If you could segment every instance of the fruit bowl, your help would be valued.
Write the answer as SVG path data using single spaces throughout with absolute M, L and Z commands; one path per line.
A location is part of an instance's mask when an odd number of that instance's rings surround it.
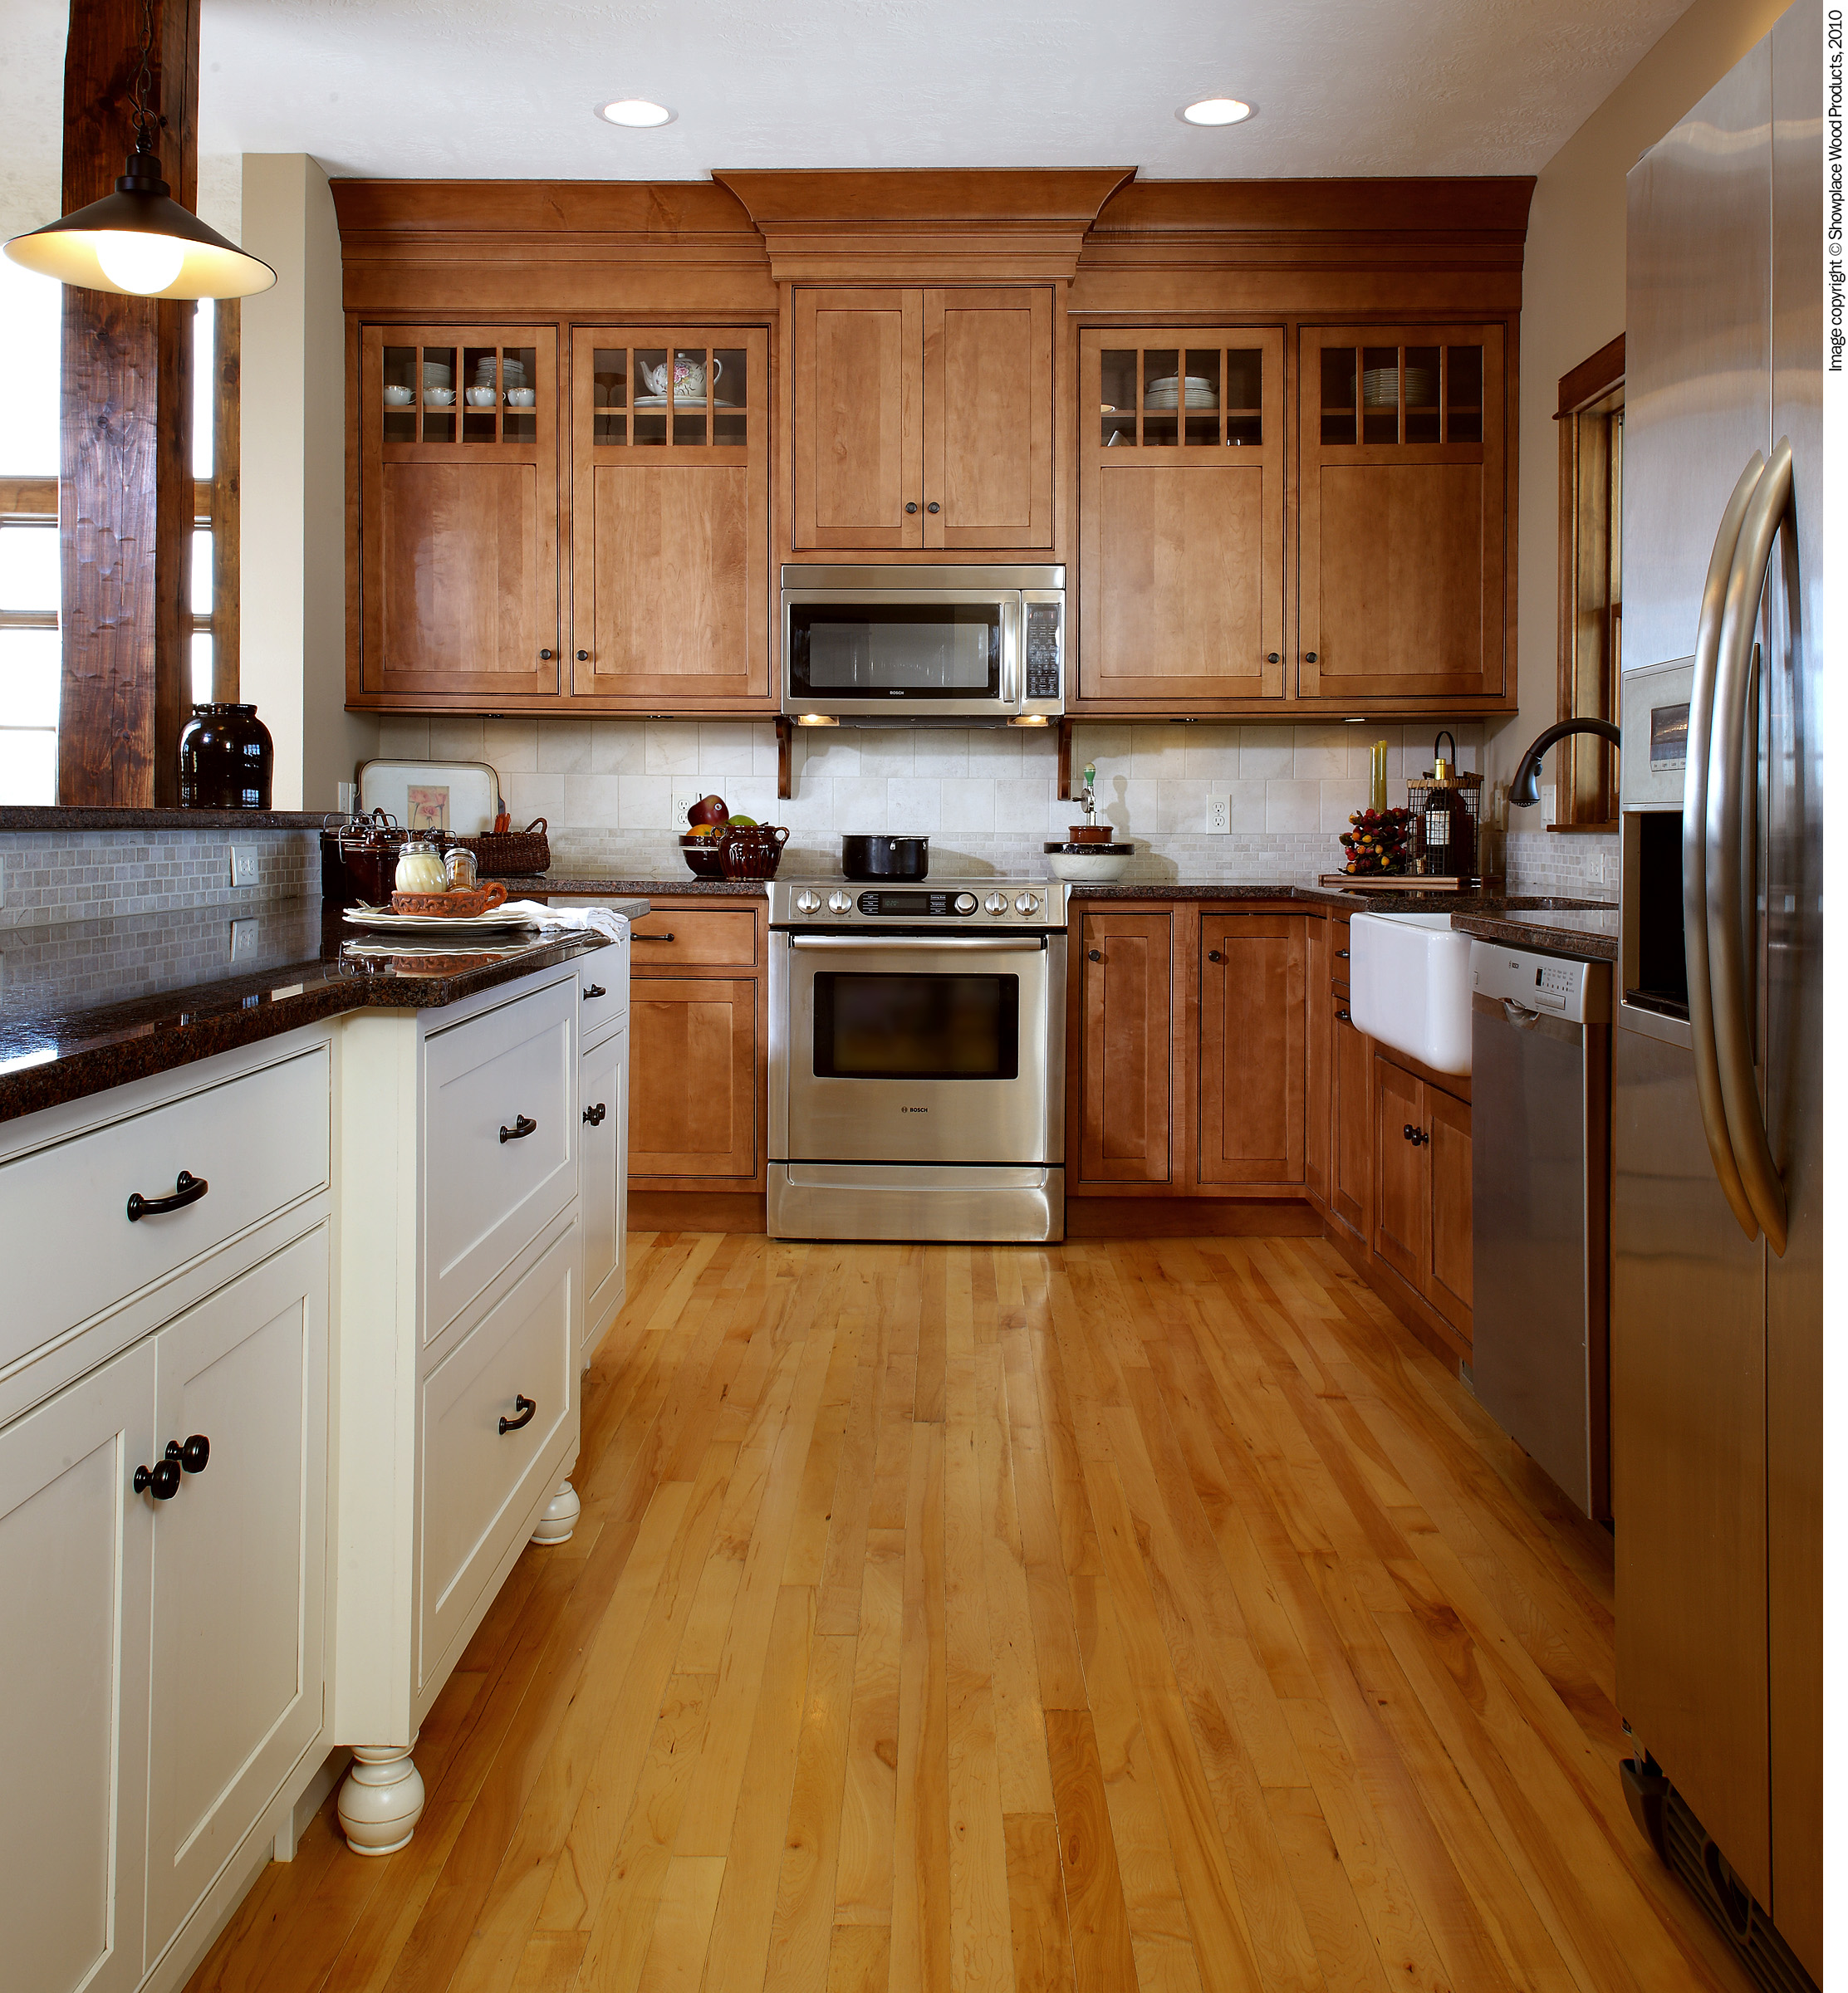
M 1044 848 L 1049 869 L 1054 877 L 1071 883 L 1108 883 L 1121 877 L 1135 850 L 1134 842 L 1100 843 L 1048 842 Z
M 679 840 L 681 851 L 691 873 L 698 878 L 717 880 L 725 877 L 721 840 L 718 835 L 700 836 L 683 834 Z
M 390 908 L 396 914 L 442 918 L 458 920 L 475 918 L 504 903 L 507 898 L 507 888 L 498 880 L 473 890 L 453 890 L 439 894 L 393 891 Z

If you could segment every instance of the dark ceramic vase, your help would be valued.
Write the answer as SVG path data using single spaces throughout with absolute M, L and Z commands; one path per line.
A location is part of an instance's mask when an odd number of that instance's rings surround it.
M 273 746 L 269 731 L 257 717 L 254 705 L 228 703 L 194 704 L 179 744 L 179 797 L 181 808 L 268 809 L 271 804 Z

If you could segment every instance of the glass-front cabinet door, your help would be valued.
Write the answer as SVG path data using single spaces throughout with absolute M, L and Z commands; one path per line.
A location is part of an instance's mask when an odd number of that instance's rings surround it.
M 1285 664 L 1283 334 L 1280 328 L 1086 329 L 1080 342 L 1080 688 L 1083 698 L 1186 710 L 1280 697 L 1287 689 Z
M 556 694 L 560 689 L 556 332 L 551 326 L 365 326 L 360 355 L 361 607 L 360 693 L 489 703 Z
M 1299 358 L 1299 643 L 1301 693 L 1339 701 L 1414 698 L 1498 697 L 1506 693 L 1508 551 L 1506 544 L 1504 327 L 1496 325 L 1304 328 Z
M 575 695 L 664 710 L 763 698 L 769 686 L 767 334 L 764 328 L 576 327 L 571 356 L 573 630 L 570 688 Z

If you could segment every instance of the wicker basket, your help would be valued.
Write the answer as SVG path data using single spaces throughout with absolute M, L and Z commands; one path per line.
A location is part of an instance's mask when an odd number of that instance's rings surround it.
M 478 875 L 483 879 L 516 877 L 542 874 L 548 871 L 551 862 L 546 819 L 541 816 L 520 832 L 488 833 L 476 836 L 455 838 L 449 840 L 473 850 L 476 855 Z

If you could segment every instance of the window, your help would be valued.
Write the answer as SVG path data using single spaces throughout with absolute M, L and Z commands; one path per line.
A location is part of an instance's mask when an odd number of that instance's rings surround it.
M 1559 381 L 1561 509 L 1557 717 L 1600 717 L 1620 723 L 1622 611 L 1621 507 L 1625 343 L 1621 335 Z M 1612 751 L 1594 737 L 1579 735 L 1560 742 L 1557 750 L 1556 830 L 1612 829 L 1617 813 Z
M 61 286 L 0 258 L 0 365 L 17 389 L 0 399 L 0 804 L 50 804 L 56 800 L 56 742 L 61 682 L 58 505 Z M 195 321 L 192 467 L 196 493 L 191 572 L 190 698 L 198 702 L 213 698 L 214 668 L 214 409 L 217 374 L 214 306 L 201 302 Z

